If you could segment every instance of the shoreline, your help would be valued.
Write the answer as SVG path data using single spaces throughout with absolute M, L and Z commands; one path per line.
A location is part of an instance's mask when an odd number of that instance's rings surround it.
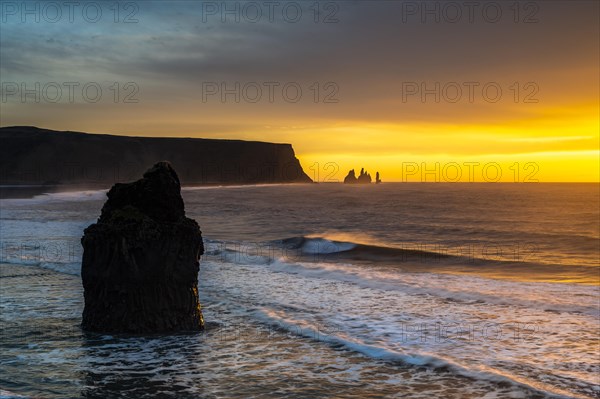
M 0 185 L 0 200 L 11 199 L 31 199 L 39 195 L 77 192 L 109 190 L 115 183 L 107 185 L 103 184 L 42 184 L 38 185 L 32 184 L 23 184 L 25 185 L 14 184 Z M 182 191 L 190 191 L 196 189 L 221 188 L 233 188 L 256 187 L 277 186 L 312 185 L 315 183 L 296 183 L 276 182 L 274 183 L 256 183 L 238 184 L 216 183 L 205 183 L 186 185 L 182 186 Z
M 182 191 L 189 191 L 214 188 L 236 188 L 282 186 L 299 186 L 310 187 L 318 185 L 326 185 L 324 186 L 337 185 L 346 187 L 366 187 L 375 186 L 379 187 L 388 186 L 430 186 L 434 185 L 442 187 L 455 187 L 467 185 L 477 185 L 481 186 L 510 185 L 521 186 L 525 185 L 529 187 L 537 185 L 543 186 L 558 185 L 597 185 L 600 183 L 592 182 L 543 182 L 531 183 L 509 182 L 424 182 L 414 181 L 404 182 L 394 181 L 384 182 L 380 184 L 345 184 L 341 182 L 267 182 L 245 183 L 195 183 L 182 185 Z M 0 184 L 0 200 L 13 199 L 30 199 L 40 195 L 74 192 L 108 190 L 115 184 L 124 182 L 117 182 L 113 183 L 89 183 L 43 184 Z

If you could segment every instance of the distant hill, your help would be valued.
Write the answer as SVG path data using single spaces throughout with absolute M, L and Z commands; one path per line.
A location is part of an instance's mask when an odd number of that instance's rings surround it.
M 183 185 L 283 183 L 312 182 L 304 172 L 291 145 L 251 141 L 210 139 L 135 137 L 50 130 L 24 126 L 0 127 L 0 184 L 64 184 L 101 185 L 136 180 L 153 164 L 162 160 L 168 160 L 176 170 Z

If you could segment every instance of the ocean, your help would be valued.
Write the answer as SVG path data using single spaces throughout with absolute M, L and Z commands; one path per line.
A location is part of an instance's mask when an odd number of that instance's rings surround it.
M 105 199 L 105 190 L 58 192 L 0 200 L 0 346 L 0 397 L 71 398 L 161 397 L 192 398 L 362 398 L 596 398 L 600 397 L 600 193 L 598 184 L 484 184 L 387 183 L 370 186 L 330 184 L 185 187 L 182 191 L 188 216 L 199 221 L 207 250 L 200 262 L 199 291 L 207 330 L 200 334 L 132 336 L 86 333 L 79 328 L 84 298 L 80 275 L 82 229 L 95 222 Z

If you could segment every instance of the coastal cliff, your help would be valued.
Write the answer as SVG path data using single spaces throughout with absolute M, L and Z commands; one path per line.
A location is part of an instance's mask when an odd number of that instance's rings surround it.
M 165 138 L 121 136 L 50 130 L 21 126 L 0 128 L 0 184 L 62 184 L 103 185 L 132 180 L 143 174 L 147 166 L 162 160 L 168 160 L 178 172 L 182 185 L 224 184 L 291 183 L 308 183 L 312 181 L 304 172 L 291 145 L 251 141 L 186 138 Z

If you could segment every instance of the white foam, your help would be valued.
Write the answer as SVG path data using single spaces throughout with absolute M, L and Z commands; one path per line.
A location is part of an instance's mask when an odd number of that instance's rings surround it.
M 485 378 L 478 373 L 487 373 L 550 392 L 584 398 L 597 382 L 596 371 L 600 371 L 593 354 L 597 344 L 597 317 L 575 311 L 576 300 L 588 304 L 599 298 L 593 287 L 505 282 L 487 279 L 420 273 L 409 274 L 399 273 L 396 279 L 384 271 L 369 267 L 365 269 L 354 265 L 294 263 L 278 260 L 270 264 L 246 264 L 219 262 L 202 262 L 199 293 L 207 293 L 213 302 L 230 303 L 233 308 L 252 310 L 259 321 L 278 324 L 295 334 L 345 347 L 375 358 L 436 367 L 449 364 L 463 367 L 463 374 L 473 371 L 473 379 Z M 560 316 L 547 310 L 560 307 L 558 302 L 543 303 L 541 299 L 555 295 L 568 289 L 573 300 L 565 305 Z M 559 366 L 575 352 L 578 360 L 566 366 Z M 415 328 L 425 326 L 426 333 L 420 334 Z M 329 332 L 328 337 L 319 336 L 321 331 Z M 544 376 L 543 381 L 536 382 L 540 375 Z
M 0 399 L 10 399 L 25 398 L 29 398 L 26 396 L 20 395 L 13 392 L 8 391 L 3 389 L 0 389 Z
M 596 287 L 562 284 L 540 283 L 521 283 L 489 279 L 471 276 L 458 276 L 430 273 L 403 273 L 397 270 L 393 273 L 374 269 L 354 266 L 350 264 L 332 263 L 315 263 L 301 262 L 291 263 L 281 258 L 271 264 L 271 268 L 276 271 L 302 275 L 306 277 L 326 279 L 356 284 L 361 287 L 389 291 L 400 291 L 406 294 L 423 295 L 430 295 L 451 300 L 466 302 L 479 302 L 503 305 L 513 305 L 557 312 L 579 312 L 600 318 L 600 310 L 597 305 L 600 295 Z M 565 298 L 564 294 L 567 290 L 580 295 Z M 540 290 L 540 286 L 546 289 Z
M 340 345 L 371 358 L 408 364 L 416 366 L 426 366 L 436 368 L 445 368 L 463 376 L 485 381 L 508 383 L 518 387 L 567 398 L 572 396 L 565 396 L 567 392 L 539 382 L 532 381 L 513 375 L 507 375 L 502 372 L 483 365 L 477 368 L 471 366 L 463 366 L 454 362 L 449 359 L 425 353 L 419 354 L 405 352 L 368 344 L 358 339 L 342 334 L 323 334 L 318 327 L 301 320 L 295 320 L 288 317 L 282 312 L 278 312 L 271 309 L 262 308 L 255 310 L 255 315 L 267 323 L 275 325 L 297 335 L 335 345 Z

